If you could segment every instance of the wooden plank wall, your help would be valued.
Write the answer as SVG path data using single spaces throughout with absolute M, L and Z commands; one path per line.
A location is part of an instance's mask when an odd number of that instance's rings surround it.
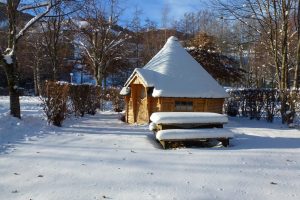
M 224 103 L 224 99 L 215 99 L 181 98 L 158 98 L 148 97 L 140 101 L 138 99 L 135 110 L 136 108 L 137 115 L 136 122 L 134 119 L 133 102 L 131 97 L 129 101 L 128 100 L 127 121 L 129 123 L 133 123 L 137 122 L 138 124 L 142 124 L 147 123 L 150 121 L 149 119 L 152 113 L 155 112 L 171 112 L 175 111 L 175 101 L 192 101 L 193 103 L 193 112 L 207 112 L 222 113 L 223 103 Z M 150 102 L 150 106 L 149 108 L 149 104 Z
M 137 116 L 137 120 L 136 120 L 138 124 L 142 124 L 147 123 L 149 122 L 148 117 L 147 100 L 147 98 L 143 98 L 145 99 L 139 99 L 138 102 Z
M 175 111 L 175 101 L 182 101 L 193 102 L 193 112 L 209 112 L 222 113 L 222 111 L 224 100 L 223 98 L 219 99 L 203 98 L 169 98 L 171 97 L 165 98 L 154 98 L 147 94 L 147 89 L 143 85 L 141 80 L 136 76 L 130 86 L 131 88 L 131 92 L 130 96 L 126 97 L 126 122 L 131 123 L 135 123 L 142 124 L 150 122 L 150 117 L 153 112 L 171 112 Z M 145 97 L 142 98 L 141 95 L 142 90 L 144 90 Z
M 224 99 L 207 99 L 207 108 L 206 112 L 213 112 L 222 114 Z
M 162 112 L 171 112 L 175 111 L 175 101 L 182 101 L 193 102 L 193 112 L 209 112 L 222 113 L 223 103 L 224 103 L 224 99 L 214 99 L 206 98 L 208 99 L 198 98 L 154 98 L 152 101 L 152 113 L 157 111 Z
M 127 123 L 132 123 L 130 124 L 134 123 L 134 119 L 133 108 L 133 104 L 132 97 L 129 102 L 128 100 L 127 108 L 128 106 L 128 111 L 126 112 L 128 112 L 126 116 L 127 116 Z
M 148 123 L 149 121 L 148 108 L 147 104 L 148 105 L 147 97 L 145 96 L 141 96 L 142 92 L 144 93 L 142 94 L 146 94 L 146 90 L 144 86 L 137 80 L 136 81 L 135 79 L 134 84 L 131 85 L 131 93 L 127 105 L 128 108 L 126 113 L 127 119 L 126 121 L 129 123 L 136 123 L 141 124 Z

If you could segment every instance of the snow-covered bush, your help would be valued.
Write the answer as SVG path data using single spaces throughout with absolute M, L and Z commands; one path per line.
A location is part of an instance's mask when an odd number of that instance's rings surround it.
M 66 117 L 68 113 L 73 113 L 77 116 L 84 116 L 85 113 L 94 115 L 99 107 L 100 93 L 100 87 L 92 85 L 71 85 L 67 83 L 59 82 L 51 82 L 47 81 L 45 85 L 43 94 L 41 98 L 43 102 L 43 108 L 48 120 L 48 122 L 54 124 L 52 125 L 60 126 Z
M 286 95 L 287 100 L 286 105 L 285 120 L 286 122 L 292 126 L 294 126 L 294 124 L 300 125 L 300 91 L 298 90 L 290 90 L 292 91 L 287 91 L 285 97 Z
M 122 111 L 124 107 L 124 103 L 122 98 L 119 94 L 120 89 L 112 87 L 106 90 L 106 93 L 102 93 L 100 86 L 88 85 L 74 85 L 64 82 L 56 82 L 46 81 L 44 89 L 43 94 L 41 98 L 43 102 L 43 107 L 49 123 L 60 127 L 63 121 L 69 113 L 73 113 L 77 116 L 84 116 L 84 114 L 89 114 L 94 115 L 100 107 L 100 100 L 107 102 L 111 102 L 113 107 L 114 111 L 118 112 Z
M 51 123 L 56 126 L 61 126 L 63 121 L 66 117 L 68 112 L 67 107 L 68 96 L 69 88 L 68 84 L 53 82 L 51 82 L 47 81 L 43 92 L 43 96 L 41 97 L 43 104 L 43 109 L 47 117 L 48 122 Z
M 226 101 L 225 105 L 225 109 L 226 113 L 230 116 L 235 116 L 239 115 L 241 116 L 248 117 L 251 119 L 255 119 L 259 120 L 262 117 L 266 118 L 268 122 L 272 122 L 275 114 L 278 112 L 276 105 L 278 105 L 279 99 L 278 91 L 270 89 L 232 89 L 228 92 L 230 96 Z
M 260 119 L 261 117 L 265 118 L 269 122 L 273 122 L 275 116 L 281 117 L 286 124 L 292 124 L 296 120 L 300 118 L 300 92 L 297 90 L 291 90 L 281 91 L 274 89 L 232 89 L 227 91 L 230 96 L 225 103 L 225 112 L 230 116 L 234 116 L 239 115 L 253 119 Z M 286 113 L 280 113 L 281 107 L 280 95 L 285 97 L 286 102 L 285 107 Z

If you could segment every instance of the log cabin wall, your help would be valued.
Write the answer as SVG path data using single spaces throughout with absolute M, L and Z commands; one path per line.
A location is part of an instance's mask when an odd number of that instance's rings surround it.
M 206 98 L 170 98 L 172 97 L 164 98 L 153 98 L 152 96 L 151 103 L 151 108 L 149 114 L 150 117 L 153 112 L 207 112 L 222 113 L 223 106 L 224 100 L 223 98 L 218 99 Z M 191 107 L 190 104 L 187 109 L 178 110 L 177 107 L 179 102 L 187 102 L 187 104 L 193 103 Z
M 171 98 L 167 97 L 169 98 L 159 98 L 160 106 L 160 112 L 181 112 L 179 111 L 186 112 L 207 112 L 222 113 L 223 106 L 224 100 L 223 98 L 216 99 L 214 98 Z M 182 110 L 178 109 L 178 105 L 182 102 L 187 103 L 182 107 L 186 106 L 186 110 L 184 107 Z
M 207 99 L 207 107 L 206 112 L 211 112 L 218 113 L 222 114 L 223 113 L 223 109 L 224 99 Z
M 151 114 L 155 112 L 207 112 L 222 113 L 222 111 L 224 100 L 223 98 L 214 99 L 212 98 L 181 98 L 163 97 L 155 98 L 151 96 L 152 92 L 149 92 L 149 88 L 145 88 L 141 79 L 137 75 L 133 80 L 130 85 L 131 91 L 130 96 L 126 97 L 126 122 L 131 124 L 135 123 L 142 124 L 149 123 Z
M 132 100 L 128 101 L 128 118 L 127 123 L 135 123 L 142 124 L 149 123 L 151 114 L 155 112 L 211 112 L 218 113 L 222 114 L 224 99 L 213 99 L 193 98 L 154 98 L 149 96 L 143 99 L 137 100 L 136 108 L 134 110 Z M 192 102 L 192 110 L 176 110 L 176 102 L 178 105 L 178 102 Z M 134 112 L 137 112 L 136 120 L 134 120 Z

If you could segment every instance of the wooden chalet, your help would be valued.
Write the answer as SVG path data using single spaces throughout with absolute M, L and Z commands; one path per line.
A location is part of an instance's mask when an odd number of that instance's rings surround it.
M 181 45 L 177 38 L 172 36 L 167 41 L 163 48 L 142 68 L 135 69 L 131 76 L 130 76 L 120 94 L 125 96 L 126 106 L 126 122 L 131 123 L 144 124 L 150 122 L 150 117 L 153 112 L 207 112 L 222 113 L 224 98 L 228 96 L 224 89 L 204 69 Z

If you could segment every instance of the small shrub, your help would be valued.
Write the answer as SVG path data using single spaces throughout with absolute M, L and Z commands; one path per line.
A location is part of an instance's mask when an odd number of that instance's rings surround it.
M 113 110 L 116 112 L 121 112 L 124 108 L 124 102 L 123 98 L 120 94 L 120 89 L 115 87 L 112 87 L 107 90 L 106 99 L 107 101 L 111 101 L 112 102 Z
M 88 101 L 90 90 L 89 86 L 87 85 L 70 85 L 69 94 L 70 98 L 72 102 L 72 106 L 75 116 L 79 116 L 83 117 L 85 113 L 88 113 L 88 108 L 87 110 L 88 105 Z
M 118 119 L 123 122 L 127 121 L 126 120 L 126 118 L 124 114 L 122 114 L 118 116 Z
M 239 105 L 238 107 L 237 102 L 233 101 L 229 101 L 227 104 L 227 110 L 226 112 L 228 116 L 235 117 L 239 114 Z
M 100 93 L 100 88 L 99 86 L 87 85 L 88 87 L 88 95 L 86 103 L 87 107 L 86 106 L 86 111 L 88 114 L 95 115 L 97 110 L 100 106 L 100 97 L 101 91 Z
M 273 122 L 275 114 L 276 114 L 276 102 L 277 96 L 276 98 L 277 92 L 274 90 L 270 90 L 266 92 L 264 100 L 264 107 L 266 114 L 266 118 L 267 122 Z
M 67 107 L 68 95 L 68 91 L 69 89 L 68 84 L 63 83 L 59 82 L 46 82 L 45 84 L 45 88 L 43 92 L 43 96 L 41 97 L 43 104 L 43 109 L 47 117 L 48 123 L 51 123 L 56 126 L 61 126 L 68 112 Z
M 299 115 L 300 108 L 299 106 L 300 98 L 300 94 L 298 90 L 292 90 L 287 92 L 286 93 L 287 100 L 286 103 L 286 107 L 285 120 L 287 123 L 288 124 L 294 124 L 296 121 L 296 119 Z
M 226 101 L 225 106 L 225 110 L 228 115 L 232 116 L 236 114 L 236 110 L 241 113 L 242 116 L 248 117 L 251 119 L 260 119 L 261 117 L 265 118 L 269 122 L 273 122 L 275 116 L 281 117 L 283 122 L 289 124 L 293 124 L 300 120 L 300 90 L 290 90 L 280 91 L 276 89 L 232 89 L 228 91 L 230 97 Z M 283 110 L 281 107 L 285 106 Z M 284 112 L 281 111 L 284 110 Z

